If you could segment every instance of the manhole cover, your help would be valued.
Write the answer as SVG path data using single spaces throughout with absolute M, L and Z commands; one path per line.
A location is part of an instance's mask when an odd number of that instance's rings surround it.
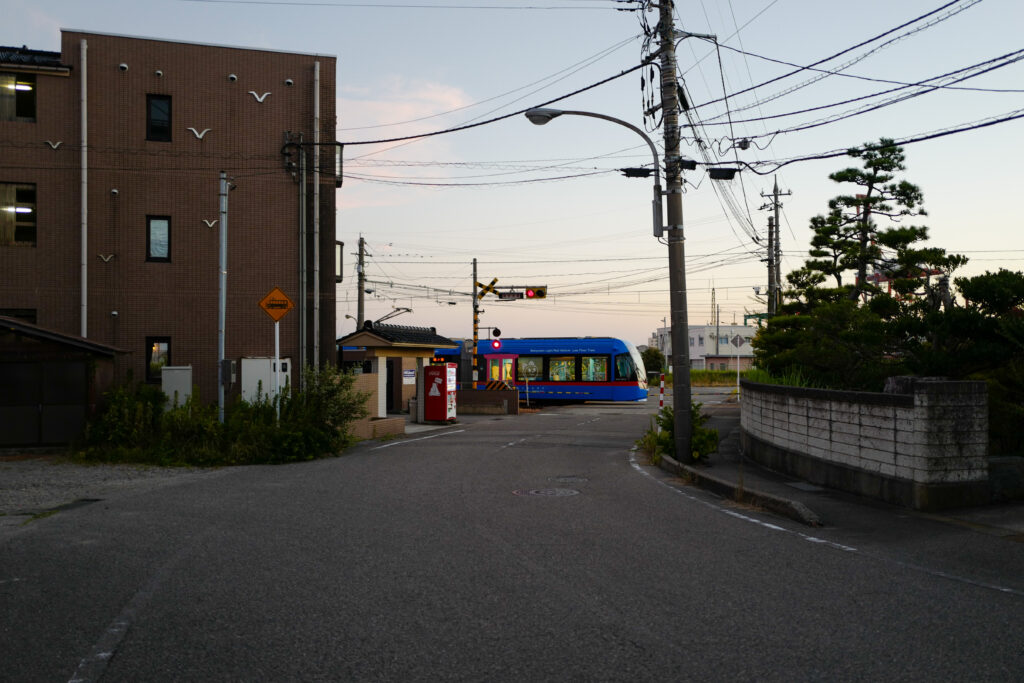
M 574 496 L 579 494 L 578 490 L 565 488 L 553 488 L 549 489 L 543 489 L 515 490 L 512 494 L 519 496 L 559 497 Z
M 557 483 L 570 484 L 584 483 L 588 481 L 588 478 L 574 475 L 569 475 L 565 476 L 561 476 L 551 477 L 550 480 Z

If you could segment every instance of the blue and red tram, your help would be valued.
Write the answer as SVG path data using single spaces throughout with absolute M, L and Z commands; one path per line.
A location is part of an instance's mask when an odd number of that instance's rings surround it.
M 480 340 L 477 349 L 477 376 L 481 388 L 491 381 L 503 381 L 518 388 L 521 397 L 531 400 L 556 400 L 645 401 L 648 394 L 646 372 L 640 355 L 633 343 L 613 337 L 580 337 L 576 338 L 519 338 L 501 339 L 499 349 L 492 346 L 492 340 Z M 435 357 L 440 361 L 457 362 L 461 349 L 436 350 Z

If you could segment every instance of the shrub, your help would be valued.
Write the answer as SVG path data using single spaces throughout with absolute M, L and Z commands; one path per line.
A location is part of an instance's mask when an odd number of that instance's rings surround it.
M 668 455 L 677 460 L 674 433 L 674 412 L 672 406 L 664 406 L 653 419 L 653 424 L 637 443 L 651 458 L 653 463 L 657 464 L 661 455 Z M 700 461 L 717 450 L 719 436 L 717 430 L 703 427 L 708 418 L 700 413 L 701 404 L 691 402 L 691 461 Z
M 106 409 L 87 426 L 82 447 L 77 450 L 76 458 L 89 461 L 138 462 L 161 465 L 183 465 L 206 466 L 248 464 L 272 464 L 302 461 L 335 454 L 351 443 L 351 423 L 367 414 L 365 403 L 367 396 L 354 390 L 354 376 L 331 368 L 319 369 L 305 368 L 304 373 L 305 387 L 303 391 L 286 390 L 274 399 L 259 393 L 254 402 L 236 401 L 226 409 L 224 425 L 219 422 L 216 406 L 202 404 L 196 393 L 183 404 L 164 411 L 166 396 L 154 387 L 145 384 L 118 388 L 108 394 Z

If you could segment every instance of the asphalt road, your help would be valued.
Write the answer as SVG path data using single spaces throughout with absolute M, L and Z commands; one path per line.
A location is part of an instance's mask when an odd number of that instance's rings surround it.
M 0 538 L 0 679 L 14 681 L 105 680 L 710 680 L 956 680 L 1021 680 L 1024 660 L 1024 545 L 954 527 L 942 527 L 888 511 L 851 509 L 841 528 L 812 530 L 758 511 L 741 508 L 667 477 L 630 450 L 657 406 L 657 396 L 649 404 L 565 406 L 510 418 L 487 418 L 405 439 L 364 443 L 339 458 L 291 466 L 238 468 L 101 500 L 39 518 Z

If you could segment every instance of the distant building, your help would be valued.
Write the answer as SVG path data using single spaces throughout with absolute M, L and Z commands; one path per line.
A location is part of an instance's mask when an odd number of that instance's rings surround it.
M 737 356 L 741 371 L 753 366 L 753 349 L 751 342 L 757 327 L 738 325 L 701 325 L 688 327 L 690 369 L 736 370 Z M 661 351 L 670 365 L 672 358 L 671 327 L 663 327 L 655 330 L 648 341 L 648 345 Z M 738 336 L 740 344 L 736 346 L 733 342 Z
M 129 352 L 116 360 L 116 377 L 159 382 L 163 365 L 190 365 L 204 401 L 217 396 L 219 246 L 222 225 L 219 172 L 230 175 L 232 191 L 228 192 L 226 358 L 274 356 L 274 323 L 258 304 L 276 286 L 295 302 L 295 309 L 280 321 L 280 355 L 299 363 L 335 364 L 335 191 L 340 179 L 335 172 L 335 57 L 196 44 L 63 30 L 60 53 L 0 46 L 0 273 L 0 314 Z M 322 132 L 319 146 L 286 144 L 314 142 L 317 125 Z M 313 169 L 314 149 L 319 149 L 320 167 Z

